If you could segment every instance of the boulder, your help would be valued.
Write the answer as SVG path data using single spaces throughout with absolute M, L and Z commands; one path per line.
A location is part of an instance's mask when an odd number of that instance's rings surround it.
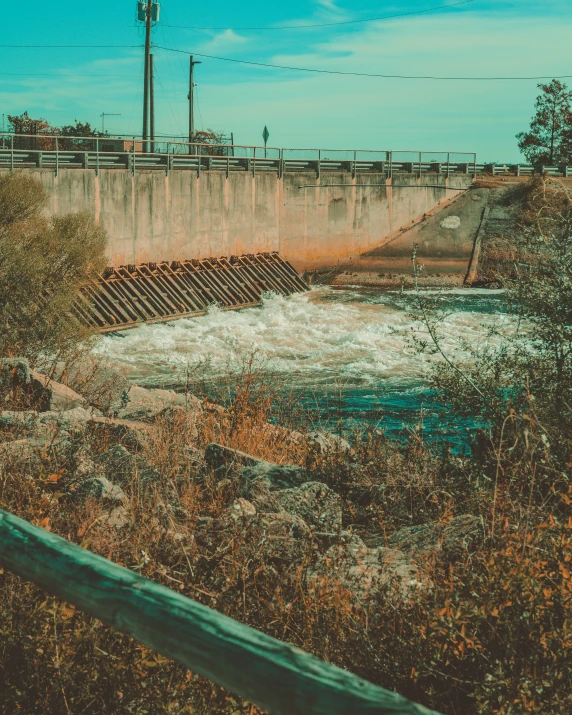
M 86 401 L 83 397 L 73 390 L 65 385 L 54 381 L 47 376 L 33 370 L 29 370 L 30 378 L 29 387 L 32 403 L 38 411 L 45 412 L 59 410 L 71 410 L 77 407 L 83 407 L 87 405 Z
M 21 429 L 29 431 L 35 429 L 38 423 L 39 416 L 36 411 L 26 410 L 6 410 L 0 412 L 0 430 L 4 430 L 8 431 Z
M 41 440 L 27 438 L 0 443 L 0 460 L 5 463 L 15 466 L 25 466 L 31 470 L 36 471 L 40 469 L 42 465 L 42 461 L 41 456 L 45 446 L 45 442 Z
M 106 475 L 111 476 L 113 480 L 123 485 L 129 484 L 135 476 L 142 483 L 146 485 L 158 480 L 160 475 L 158 471 L 144 459 L 139 455 L 131 454 L 123 445 L 115 445 L 109 449 L 96 457 L 94 461 L 98 469 L 102 470 Z
M 125 499 L 125 495 L 122 489 L 108 480 L 107 478 L 101 476 L 89 478 L 83 481 L 76 492 L 77 497 L 85 498 L 92 497 L 99 499 L 115 502 L 121 502 Z
M 106 512 L 104 523 L 109 526 L 117 529 L 121 528 L 125 526 L 129 523 L 129 515 L 127 509 L 123 506 L 118 506 L 113 509 L 108 515 Z
M 243 452 L 215 443 L 211 443 L 206 447 L 204 455 L 207 466 L 215 470 L 219 469 L 222 467 L 230 468 L 233 466 L 254 466 L 263 463 L 263 460 Z
M 224 511 L 223 519 L 228 519 L 235 522 L 242 519 L 250 518 L 256 516 L 256 508 L 252 503 L 242 498 L 237 498 L 229 508 Z
M 302 542 L 311 538 L 311 532 L 307 524 L 298 516 L 285 512 L 271 513 L 258 515 L 254 524 L 262 531 L 264 538 L 262 546 L 266 558 L 275 558 L 292 562 L 299 558 L 302 550 Z
M 287 489 L 299 486 L 309 480 L 309 476 L 306 470 L 299 466 L 295 465 L 281 465 L 264 461 L 260 461 L 256 465 L 243 468 L 241 474 L 241 493 L 245 496 L 250 496 L 261 491 L 273 491 L 279 489 Z
M 102 470 L 95 462 L 90 451 L 84 446 L 74 451 L 73 458 L 73 475 L 75 479 L 84 479 L 96 476 L 103 476 Z
M 323 532 L 339 532 L 342 527 L 342 499 L 325 484 L 313 481 L 305 483 L 298 487 L 274 491 L 263 494 L 256 501 L 257 507 L 270 509 L 274 507 L 277 511 L 285 511 L 300 517 L 308 524 Z
M 247 497 L 259 490 L 271 490 L 295 487 L 309 480 L 308 474 L 302 467 L 295 465 L 284 465 L 268 462 L 243 452 L 215 443 L 210 443 L 205 450 L 205 458 L 207 466 L 218 472 L 220 477 L 224 478 L 232 467 L 242 467 L 241 474 L 242 485 L 241 490 L 242 496 Z
M 90 407 L 74 407 L 76 408 L 60 411 L 53 411 L 41 412 L 38 414 L 37 429 L 45 433 L 47 430 L 53 432 L 61 431 L 71 433 L 85 431 L 89 422 L 97 415 L 97 411 Z
M 61 411 L 38 412 L 29 410 L 17 411 L 6 411 L 0 412 L 0 430 L 22 432 L 38 439 L 50 440 L 61 433 L 84 432 L 87 424 L 94 416 L 94 408 L 77 407 L 71 410 Z
M 480 518 L 472 515 L 460 515 L 446 522 L 431 522 L 423 525 L 404 527 L 395 532 L 389 539 L 389 545 L 417 558 L 441 551 L 449 555 L 453 555 L 467 550 L 473 545 L 483 539 L 483 526 Z
M 307 434 L 307 438 L 309 443 L 318 454 L 325 455 L 335 453 L 346 453 L 351 451 L 351 445 L 345 439 L 332 433 L 321 430 Z
M 130 448 L 137 449 L 143 448 L 146 444 L 150 433 L 151 427 L 145 423 L 115 418 L 101 417 L 93 417 L 87 424 L 88 432 L 94 436 L 118 443 L 121 443 Z
M 330 548 L 306 571 L 306 581 L 312 590 L 320 589 L 331 595 L 339 594 L 341 588 L 349 593 L 353 599 L 363 604 L 386 590 L 402 600 L 411 600 L 417 593 L 430 587 L 430 581 L 421 571 L 418 566 L 399 550 L 380 547 L 373 549 L 367 547 L 358 536 L 348 535 Z
M 167 410 L 174 408 L 180 408 L 191 414 L 200 415 L 203 410 L 201 401 L 193 395 L 176 393 L 173 391 L 161 389 L 148 389 L 133 385 L 123 395 L 120 404 L 113 407 L 113 413 L 117 418 L 129 420 L 141 420 L 152 421 Z

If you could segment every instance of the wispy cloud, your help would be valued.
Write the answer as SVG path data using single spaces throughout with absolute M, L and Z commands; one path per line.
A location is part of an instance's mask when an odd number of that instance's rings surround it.
M 243 47 L 249 43 L 249 39 L 231 29 L 227 29 L 213 35 L 210 40 L 201 44 L 199 48 L 202 52 L 207 53 L 226 51 L 231 51 L 238 46 Z

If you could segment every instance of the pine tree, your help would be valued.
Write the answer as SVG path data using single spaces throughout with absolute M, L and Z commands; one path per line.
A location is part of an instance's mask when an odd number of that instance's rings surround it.
M 541 164 L 548 165 L 572 163 L 572 112 L 571 108 L 572 92 L 568 90 L 567 86 L 554 78 L 549 84 L 541 84 L 537 86 L 543 91 L 537 98 L 535 106 L 536 114 L 532 119 L 529 131 L 517 134 L 518 146 L 529 162 L 535 165 Z

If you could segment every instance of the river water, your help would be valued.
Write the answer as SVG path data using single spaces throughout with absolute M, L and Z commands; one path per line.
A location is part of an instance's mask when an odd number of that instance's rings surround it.
M 345 430 L 367 425 L 382 429 L 388 434 L 401 435 L 410 427 L 422 424 L 426 435 L 459 444 L 475 426 L 474 421 L 460 421 L 438 402 L 429 389 L 429 375 L 438 355 L 419 355 L 411 342 L 411 336 L 425 337 L 423 325 L 411 317 L 418 300 L 415 293 L 376 289 L 316 287 L 308 293 L 287 297 L 268 295 L 261 307 L 235 311 L 223 311 L 213 306 L 207 315 L 163 324 L 146 325 L 136 329 L 103 337 L 96 348 L 97 352 L 124 366 L 130 378 L 144 386 L 180 388 L 190 381 L 214 388 L 234 370 L 239 370 L 249 356 L 256 352 L 255 364 L 264 368 L 281 390 L 294 390 L 298 403 L 311 409 L 318 424 L 332 427 L 342 420 Z M 502 330 L 513 319 L 504 312 L 502 291 L 479 289 L 431 291 L 435 301 L 450 313 L 440 328 L 443 349 L 452 356 L 459 355 L 464 340 L 474 347 L 489 340 L 488 333 L 492 325 Z

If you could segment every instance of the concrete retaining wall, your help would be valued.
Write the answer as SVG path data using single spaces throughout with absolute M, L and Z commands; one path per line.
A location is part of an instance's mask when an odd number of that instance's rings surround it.
M 203 171 L 199 177 L 192 171 L 173 171 L 168 176 L 158 171 L 140 171 L 133 176 L 129 170 L 101 169 L 98 177 L 93 170 L 69 169 L 58 172 L 38 169 L 30 171 L 45 185 L 50 197 L 50 210 L 54 213 L 86 210 L 94 213 L 109 233 L 108 259 L 112 265 L 153 261 L 185 259 L 276 250 L 299 269 L 327 268 L 345 263 L 380 244 L 388 236 L 454 196 L 457 192 L 440 188 L 420 188 L 426 184 L 454 188 L 468 186 L 470 176 L 457 174 L 449 177 L 429 174 L 423 176 L 399 175 L 388 181 L 382 174 L 362 174 L 354 178 L 347 172 L 331 173 L 318 179 L 310 172 L 288 173 L 281 179 L 273 172 L 256 174 L 233 172 L 227 179 L 224 172 Z

